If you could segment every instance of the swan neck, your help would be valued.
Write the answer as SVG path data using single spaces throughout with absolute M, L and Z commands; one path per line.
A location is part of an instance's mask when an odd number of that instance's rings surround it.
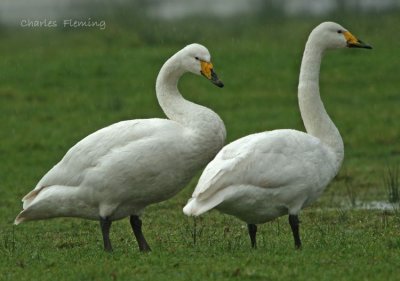
M 166 61 L 160 71 L 156 83 L 156 92 L 158 101 L 163 111 L 169 119 L 175 121 L 191 131 L 197 140 L 205 146 L 205 151 L 211 151 L 216 153 L 223 145 L 226 137 L 226 132 L 224 124 L 220 117 L 215 112 L 208 108 L 189 101 L 183 98 L 178 89 L 178 83 L 180 78 L 186 71 L 181 65 L 181 59 L 179 52 Z
M 306 45 L 301 65 L 300 74 L 300 78 L 299 80 L 300 84 L 307 83 L 319 83 L 319 77 L 321 61 L 323 56 L 324 52 L 322 48 L 320 48 L 309 39 Z
M 304 125 L 307 133 L 321 140 L 334 154 L 336 166 L 338 170 L 344 157 L 344 148 L 342 139 L 338 130 L 327 113 L 320 97 L 319 84 L 319 77 L 321 61 L 325 50 L 317 44 L 314 43 L 311 36 L 310 37 L 305 48 L 302 61 L 299 80 L 298 92 L 299 106 Z
M 176 63 L 177 59 L 176 54 L 163 65 L 157 77 L 156 84 L 156 93 L 158 101 L 163 111 L 170 120 L 179 121 L 179 107 L 184 108 L 184 104 L 188 102 L 183 98 L 178 89 L 178 83 L 180 78 L 184 73 Z

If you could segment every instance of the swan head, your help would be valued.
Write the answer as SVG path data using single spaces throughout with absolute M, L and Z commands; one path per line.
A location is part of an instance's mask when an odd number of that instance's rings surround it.
M 189 45 L 182 49 L 180 53 L 181 57 L 181 67 L 186 71 L 191 72 L 198 75 L 202 75 L 209 80 L 214 84 L 219 87 L 223 87 L 225 85 L 218 78 L 217 74 L 213 71 L 213 65 L 211 62 L 211 56 L 207 48 L 199 44 L 194 43 Z
M 345 47 L 352 48 L 361 48 L 372 49 L 371 46 L 358 39 L 346 29 L 340 25 L 336 23 L 332 22 L 324 22 L 319 25 L 311 32 L 310 37 L 311 37 L 326 49 L 347 48 Z

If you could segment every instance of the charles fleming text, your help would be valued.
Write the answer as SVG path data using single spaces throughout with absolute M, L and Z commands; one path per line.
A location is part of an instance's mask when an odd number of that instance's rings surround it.
M 106 22 L 103 20 L 93 20 L 90 18 L 86 19 L 78 19 L 80 20 L 74 19 L 52 20 L 44 19 L 40 20 L 22 19 L 20 22 L 20 26 L 26 28 L 55 28 L 59 27 L 68 28 L 97 28 L 103 31 L 106 27 Z

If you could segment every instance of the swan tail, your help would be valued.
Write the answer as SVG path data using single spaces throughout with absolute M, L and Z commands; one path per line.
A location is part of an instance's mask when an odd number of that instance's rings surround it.
M 17 225 L 23 222 L 33 220 L 37 220 L 44 219 L 52 217 L 50 213 L 46 213 L 43 207 L 43 203 L 42 205 L 40 201 L 32 203 L 26 208 L 21 211 L 17 216 L 14 221 L 14 224 Z
M 53 217 L 51 213 L 45 213 L 41 205 L 42 204 L 33 204 L 26 209 L 22 210 L 17 216 L 14 221 L 14 224 L 17 225 L 23 222 L 27 221 L 36 220 L 47 219 Z
M 26 213 L 28 213 L 24 210 L 22 211 L 21 211 L 15 219 L 14 222 L 15 225 L 17 225 L 27 220 L 29 220 L 29 218 Z
M 29 193 L 22 199 L 23 203 L 23 210 L 19 213 L 15 219 L 14 224 L 17 225 L 25 221 L 46 219 L 64 216 L 72 216 L 76 210 L 74 202 L 76 188 L 68 186 L 56 185 L 43 187 L 34 190 Z
M 219 205 L 223 201 L 223 197 L 221 196 L 215 196 L 206 200 L 199 200 L 196 198 L 191 198 L 183 209 L 184 214 L 188 216 L 198 216 L 210 210 Z
M 40 192 L 46 187 L 44 185 L 43 187 L 35 188 L 35 189 L 31 191 L 22 198 L 23 205 L 23 209 L 18 215 L 14 221 L 14 224 L 17 225 L 25 221 L 30 220 L 32 219 L 30 215 L 31 211 L 30 207 L 37 197 Z
M 36 188 L 31 191 L 22 198 L 23 205 L 23 209 L 24 209 L 28 208 L 30 204 L 34 201 L 37 196 L 46 186 L 42 186 L 44 187 Z

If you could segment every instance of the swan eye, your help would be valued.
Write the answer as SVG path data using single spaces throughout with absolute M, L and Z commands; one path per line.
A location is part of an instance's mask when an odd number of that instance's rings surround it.
M 341 34 L 342 32 L 342 30 L 337 30 L 337 33 Z
M 199 57 L 196 56 L 195 59 L 198 60 L 199 60 Z

